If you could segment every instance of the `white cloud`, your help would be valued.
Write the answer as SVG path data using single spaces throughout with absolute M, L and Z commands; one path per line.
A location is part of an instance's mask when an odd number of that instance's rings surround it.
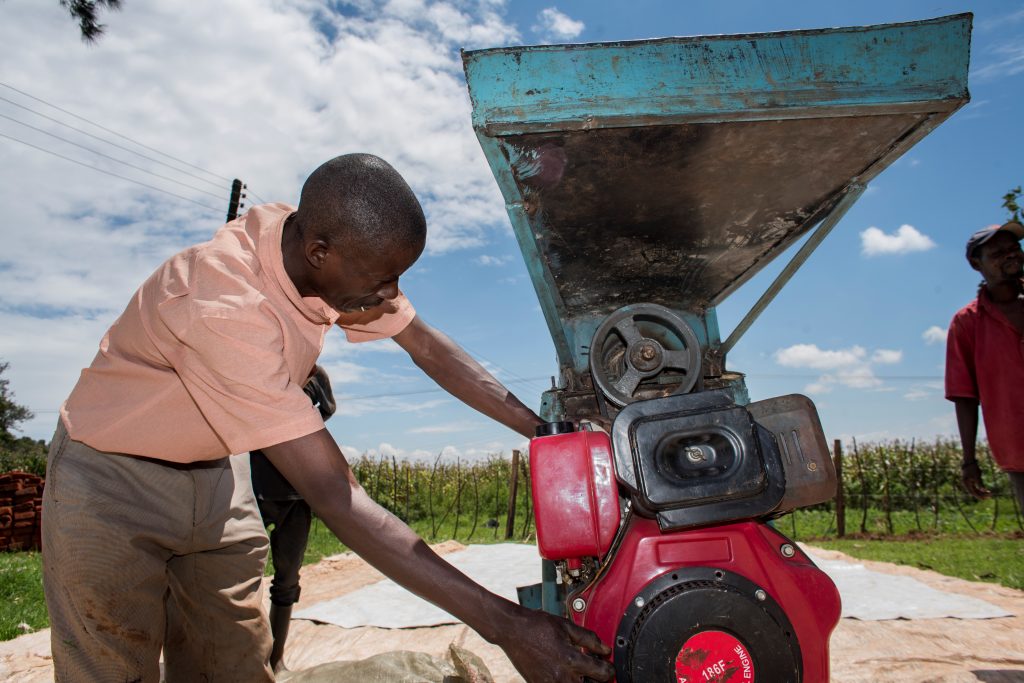
M 929 250 L 936 246 L 934 241 L 909 224 L 903 224 L 894 234 L 887 234 L 878 228 L 873 226 L 860 233 L 862 244 L 862 255 L 873 256 L 884 254 L 902 254 Z
M 1017 75 L 1024 72 L 1024 41 L 1014 43 L 1007 43 L 997 46 L 988 52 L 993 56 L 988 63 L 971 71 L 970 75 L 971 79 L 992 80 Z
M 875 375 L 873 365 L 894 364 L 902 362 L 902 350 L 878 349 L 869 355 L 866 349 L 857 345 L 844 349 L 829 350 L 820 348 L 814 344 L 798 344 L 775 351 L 773 357 L 777 363 L 785 367 L 828 371 L 804 387 L 804 391 L 814 396 L 829 393 L 838 385 L 853 389 L 870 389 L 878 391 L 886 390 L 883 380 Z
M 342 394 L 337 401 L 337 416 L 356 417 L 370 414 L 377 415 L 390 412 L 395 413 L 415 413 L 428 411 L 441 406 L 449 402 L 447 398 L 426 401 L 420 400 L 412 400 L 401 397 L 391 397 L 385 396 L 374 398 L 361 398 L 357 400 L 348 400 Z
M 1024 20 L 1024 7 L 1003 15 L 996 16 L 980 21 L 975 24 L 977 30 L 990 31 L 998 28 L 1002 28 Z
M 947 336 L 947 330 L 938 326 L 933 325 L 927 329 L 922 333 L 922 339 L 929 345 L 945 343 Z
M 95 352 L 103 332 L 123 309 L 136 287 L 167 257 L 186 246 L 209 238 L 223 220 L 231 177 L 240 177 L 249 184 L 250 199 L 296 202 L 301 182 L 315 166 L 335 154 L 366 150 L 386 158 L 406 177 L 422 201 L 429 223 L 428 254 L 487 245 L 493 234 L 508 230 L 504 204 L 469 122 L 470 108 L 458 48 L 520 43 L 519 31 L 504 17 L 504 4 L 496 0 L 407 0 L 347 2 L 344 14 L 329 9 L 336 4 L 298 0 L 251 0 L 242 11 L 224 11 L 223 3 L 127 2 L 121 12 L 103 14 L 109 30 L 96 46 L 83 46 L 64 8 L 30 0 L 5 0 L 0 23 L 0 63 L 19 65 L 4 75 L 3 82 L 221 176 L 212 177 L 94 127 L 9 88 L 0 87 L 2 97 L 137 151 L 152 160 L 89 138 L 2 100 L 1 113 L 173 179 L 157 179 L 1 118 L 0 133 L 194 200 L 203 206 L 78 166 L 7 138 L 0 138 L 0 201 L 7 208 L 0 229 L 0 351 L 9 362 L 19 399 L 40 411 L 25 432 L 48 439 L 57 408 Z M 386 344 L 324 354 L 336 381 L 371 381 L 380 377 L 345 358 L 355 353 L 398 350 Z M 394 402 L 386 406 L 401 410 L 422 409 L 423 403 Z M 155 162 L 159 160 L 201 177 L 192 177 Z
M 438 424 L 415 428 L 406 431 L 410 434 L 443 434 L 464 432 L 474 430 L 480 427 L 480 423 L 468 422 L 458 422 L 456 423 Z
M 903 354 L 901 350 L 895 350 L 877 349 L 872 355 L 871 359 L 873 363 L 882 364 L 893 364 L 901 362 Z
M 870 366 L 865 364 L 865 365 L 842 369 L 836 373 L 835 378 L 837 382 L 847 387 L 857 389 L 868 389 L 882 386 L 882 381 L 875 376 Z
M 828 375 L 824 375 L 817 381 L 806 385 L 804 389 L 805 393 L 812 395 L 820 395 L 829 393 L 832 391 L 834 383 L 834 378 Z
M 545 42 L 570 40 L 579 36 L 585 28 L 584 22 L 573 19 L 555 7 L 549 7 L 540 11 L 537 16 L 537 23 L 531 28 Z
M 928 399 L 935 399 L 942 398 L 944 394 L 944 383 L 939 380 L 934 382 L 925 382 L 913 385 L 903 396 L 906 400 L 917 401 Z
M 340 445 L 339 447 L 346 458 L 349 462 L 359 459 L 363 453 L 359 449 L 353 446 L 347 445 Z
M 485 255 L 479 255 L 476 259 L 477 263 L 484 266 L 502 266 L 508 263 L 512 260 L 512 257 L 508 255 L 500 256 L 494 256 L 483 254 Z
M 778 364 L 788 367 L 799 367 L 815 369 L 830 369 L 853 365 L 862 361 L 866 354 L 865 349 L 859 346 L 854 346 L 848 349 L 834 350 L 821 350 L 814 344 L 796 344 L 796 345 L 775 351 L 774 358 Z

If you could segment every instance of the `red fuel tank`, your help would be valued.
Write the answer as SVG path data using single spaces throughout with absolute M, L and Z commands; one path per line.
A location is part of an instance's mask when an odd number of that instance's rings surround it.
M 609 437 L 601 431 L 581 431 L 534 438 L 530 446 L 530 466 L 538 546 L 541 557 L 551 561 L 604 555 L 610 547 L 620 522 L 620 511 Z

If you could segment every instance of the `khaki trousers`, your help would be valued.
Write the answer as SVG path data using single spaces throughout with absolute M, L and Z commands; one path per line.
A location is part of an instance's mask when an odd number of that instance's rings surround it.
M 43 503 L 43 578 L 52 631 L 51 642 L 56 680 L 69 682 L 156 683 L 160 680 L 159 655 L 163 648 L 167 683 L 274 681 L 267 663 L 272 643 L 261 599 L 261 581 L 269 543 L 250 487 L 248 460 L 243 456 L 185 466 L 99 451 L 70 439 L 61 422 L 51 444 Z

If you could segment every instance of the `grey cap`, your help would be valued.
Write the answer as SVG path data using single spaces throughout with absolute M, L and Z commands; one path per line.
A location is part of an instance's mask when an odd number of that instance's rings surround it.
M 974 255 L 975 250 L 990 239 L 997 233 L 1001 231 L 1006 231 L 1010 233 L 1020 240 L 1024 237 L 1024 225 L 1018 222 L 1012 220 L 1000 225 L 993 225 L 978 231 L 971 235 L 966 244 L 966 256 L 968 260 Z

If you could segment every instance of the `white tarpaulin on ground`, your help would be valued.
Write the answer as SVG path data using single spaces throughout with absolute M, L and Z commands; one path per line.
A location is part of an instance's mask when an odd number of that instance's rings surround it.
M 385 628 L 409 628 L 457 623 L 456 619 L 446 612 L 423 600 L 387 579 L 343 596 L 315 604 L 294 614 L 294 618 L 311 620 L 351 628 L 370 626 Z M 510 543 L 491 545 L 471 545 L 460 551 L 445 555 L 446 560 L 489 590 L 514 602 L 518 601 L 516 587 L 539 583 L 541 563 L 536 546 Z
M 844 617 L 865 620 L 918 619 L 948 617 L 970 619 L 1010 616 L 1008 612 L 984 601 L 959 594 L 940 591 L 910 577 L 884 574 L 866 569 L 863 565 L 815 557 L 815 561 L 835 582 L 842 598 Z M 406 591 L 388 579 L 339 597 L 318 603 L 297 612 L 294 617 L 351 628 L 370 626 L 385 628 L 410 628 L 458 623 L 451 615 Z M 516 587 L 538 583 L 540 579 L 540 560 L 535 546 L 518 544 L 471 545 L 463 550 L 446 555 L 448 561 L 488 589 L 513 601 L 517 600 Z
M 842 617 L 865 620 L 916 619 L 945 618 L 982 619 L 1012 616 L 1009 612 L 982 600 L 959 594 L 937 590 L 911 577 L 880 573 L 866 569 L 864 565 L 820 558 L 812 555 L 813 560 L 835 583 L 842 599 Z

